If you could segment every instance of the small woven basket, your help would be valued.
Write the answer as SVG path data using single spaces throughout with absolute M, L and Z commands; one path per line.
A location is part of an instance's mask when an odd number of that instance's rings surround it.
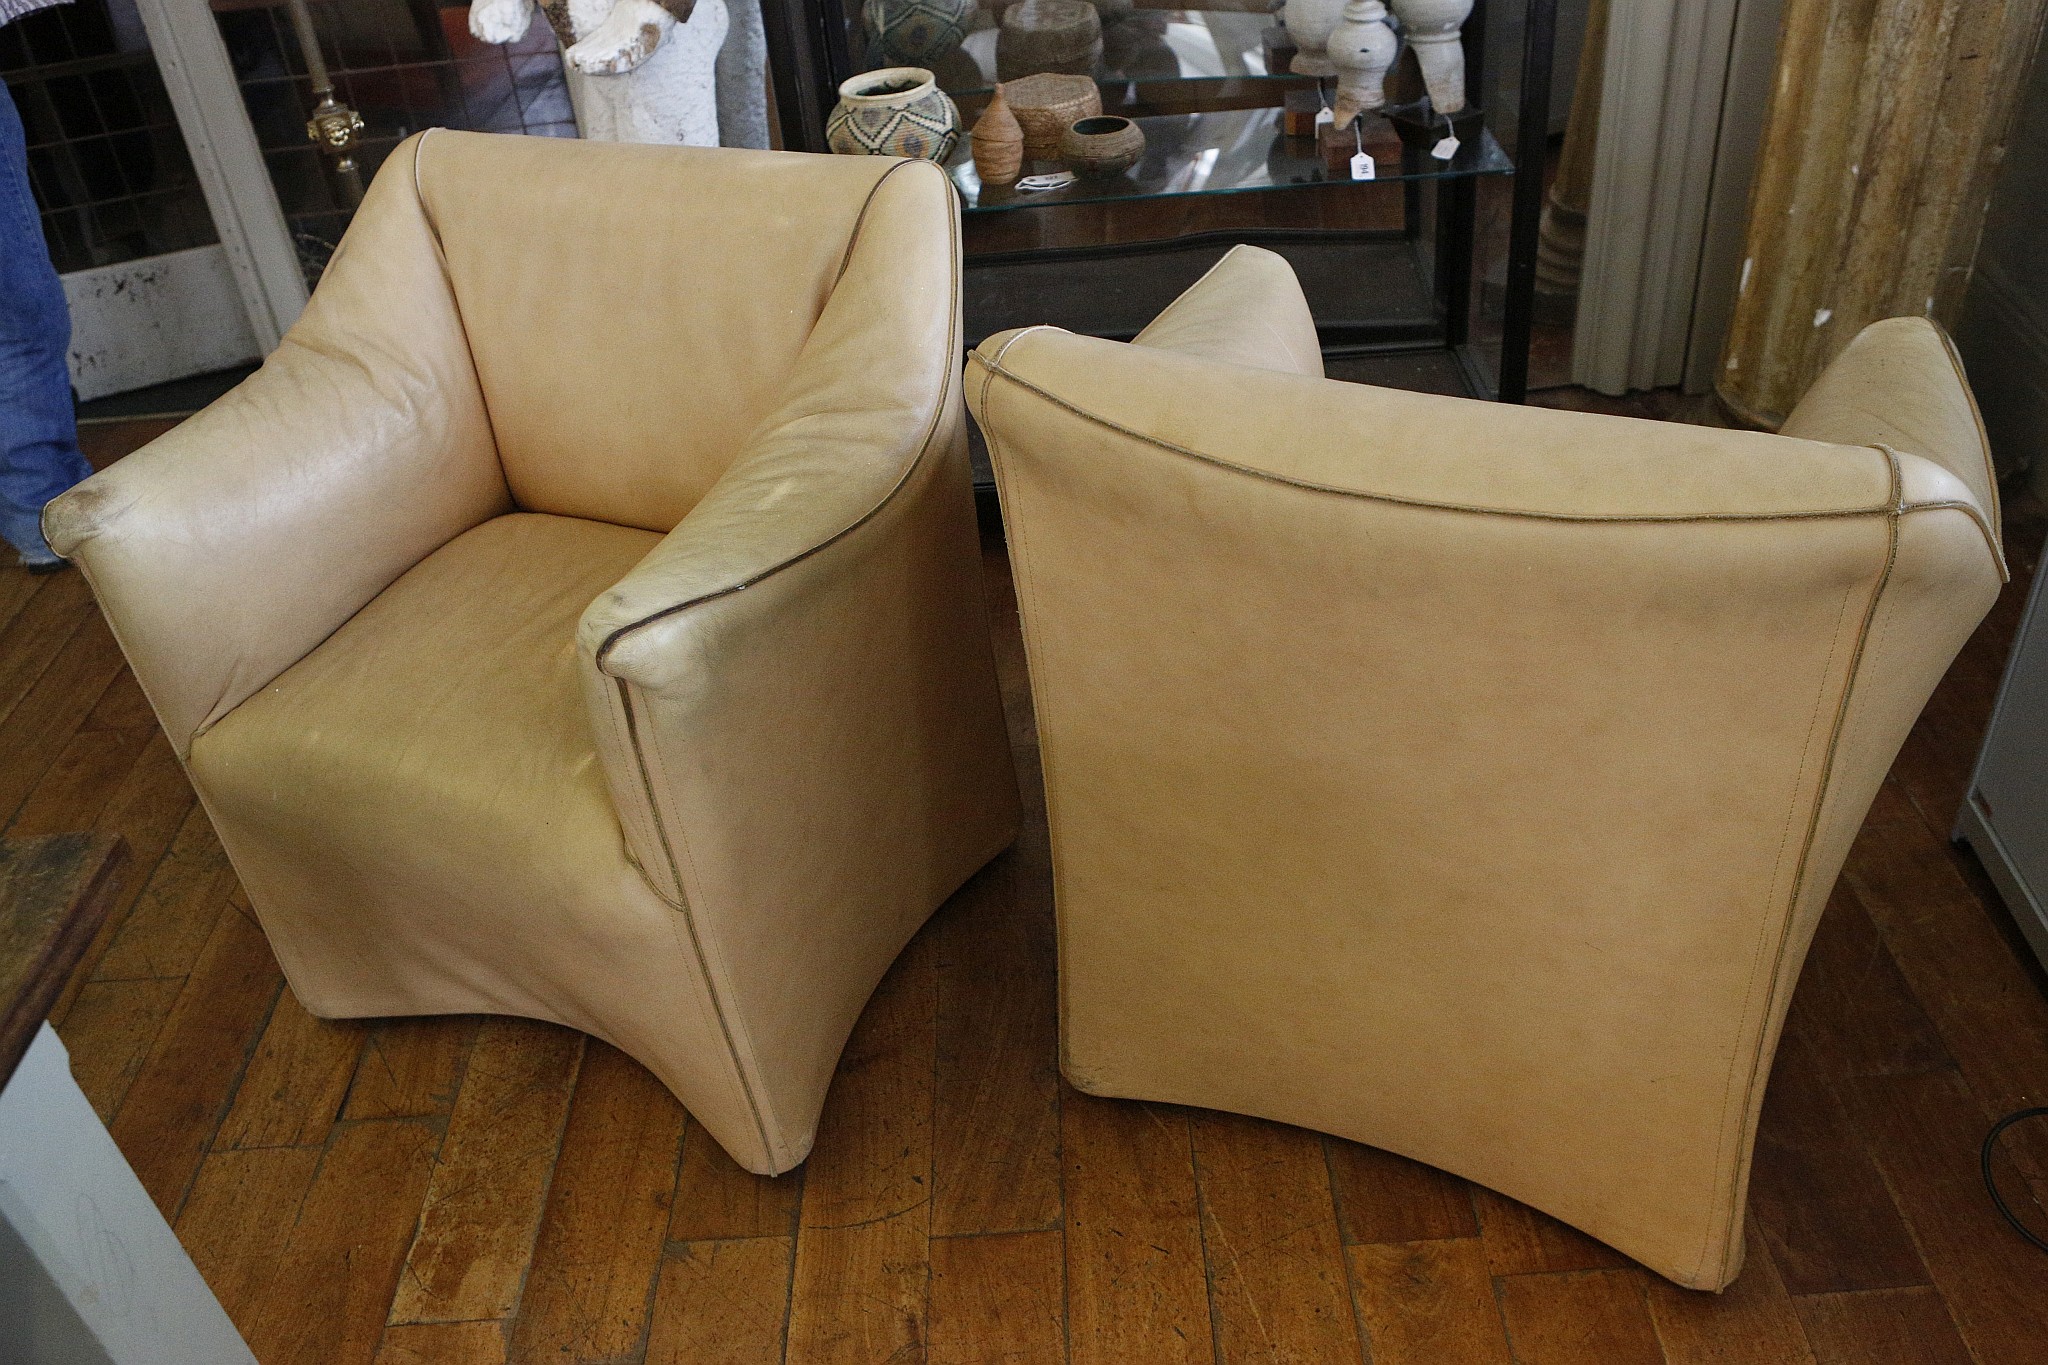
M 1075 121 L 1102 113 L 1101 93 L 1092 78 L 1080 75 L 1040 73 L 1001 83 L 1000 89 L 1023 131 L 1025 157 L 1034 161 L 1058 157 L 1061 134 Z

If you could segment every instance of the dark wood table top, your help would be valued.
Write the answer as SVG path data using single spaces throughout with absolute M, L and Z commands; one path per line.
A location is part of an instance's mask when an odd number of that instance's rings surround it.
M 31 839 L 0 841 L 0 1087 L 6 1084 L 68 978 L 90 946 L 106 918 L 126 855 L 125 844 L 115 835 L 63 834 Z

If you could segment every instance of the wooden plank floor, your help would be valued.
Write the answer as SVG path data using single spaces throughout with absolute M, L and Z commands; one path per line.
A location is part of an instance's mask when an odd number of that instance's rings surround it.
M 1797 995 L 1761 1128 L 1747 1271 L 1722 1297 L 1679 1291 L 1550 1219 L 1459 1180 L 1360 1146 L 1242 1117 L 1088 1098 L 1062 1085 L 1056 1069 L 1048 857 L 1034 738 L 1003 549 L 990 543 L 991 605 L 1019 768 L 1034 804 L 1023 838 L 940 911 L 883 982 L 849 1044 L 808 1166 L 776 1181 L 741 1173 L 646 1072 L 606 1046 L 552 1026 L 502 1018 L 321 1023 L 293 1000 L 205 819 L 76 573 L 38 579 L 0 570 L 0 803 L 15 834 L 91 828 L 124 834 L 138 870 L 54 1016 L 82 1085 L 264 1365 L 495 1365 L 499 1362 L 890 1361 L 1350 1361 L 1397 1365 L 1707 1362 L 2037 1362 L 2048 1359 L 2048 1261 L 1996 1221 L 1976 1181 L 1976 1145 L 1994 1114 L 2048 1097 L 2048 993 L 1976 864 L 1946 840 L 2041 540 L 2044 518 L 2030 502 L 2008 517 L 2016 580 L 1926 710 L 1855 847 Z M 2022 1143 L 2007 1188 L 2048 1193 L 2048 1133 Z M 103 461 L 154 432 L 139 425 L 92 432 Z

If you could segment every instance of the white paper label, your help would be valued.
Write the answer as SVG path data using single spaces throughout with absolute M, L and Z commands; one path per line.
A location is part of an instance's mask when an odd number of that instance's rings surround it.
M 1049 190 L 1059 188 L 1074 182 L 1076 176 L 1069 170 L 1060 172 L 1027 176 L 1016 182 L 1016 189 L 1027 192 Z
M 1376 169 L 1374 159 L 1369 153 L 1359 152 L 1350 159 L 1350 178 L 1355 181 L 1370 181 L 1376 179 Z
M 1320 127 L 1334 124 L 1334 114 L 1332 109 L 1325 107 L 1319 110 L 1315 118 L 1315 124 Z
M 1454 135 L 1447 135 L 1437 142 L 1432 149 L 1431 154 L 1436 159 L 1447 162 L 1453 159 L 1461 144 L 1458 138 Z

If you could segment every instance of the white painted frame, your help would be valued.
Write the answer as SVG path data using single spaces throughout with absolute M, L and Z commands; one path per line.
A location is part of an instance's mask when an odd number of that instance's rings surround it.
M 260 352 L 272 350 L 303 309 L 308 295 L 293 243 L 214 17 L 204 0 L 137 0 L 137 5 Z
M 1573 357 L 1573 381 L 1609 394 L 1687 383 L 1702 387 L 1709 381 L 1728 318 L 1723 296 L 1732 296 L 1755 151 L 1772 78 L 1782 0 L 1630 0 L 1611 9 L 1600 122 Z

